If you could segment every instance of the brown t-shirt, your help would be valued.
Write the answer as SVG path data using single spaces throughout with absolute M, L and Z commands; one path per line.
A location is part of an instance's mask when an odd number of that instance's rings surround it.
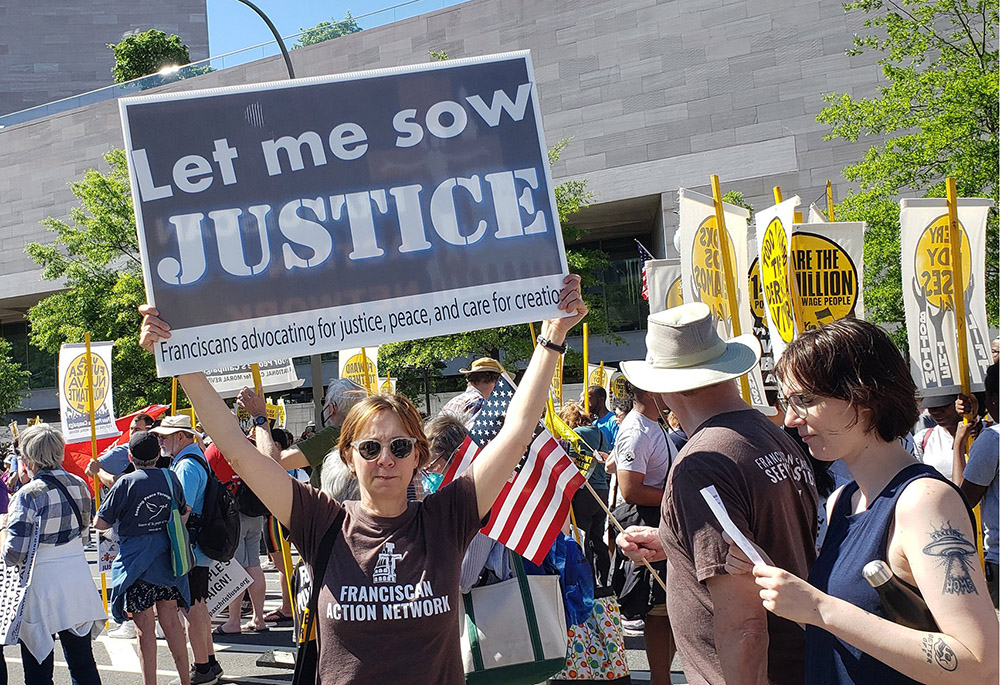
M 714 607 L 705 580 L 724 573 L 728 548 L 719 525 L 699 491 L 714 484 L 733 522 L 779 566 L 805 579 L 815 556 L 817 497 L 815 479 L 808 460 L 793 440 L 758 412 L 751 409 L 717 415 L 699 426 L 681 451 L 669 476 L 661 513 L 660 534 L 668 559 L 668 614 L 689 683 L 725 683 L 714 640 Z M 804 633 L 796 624 L 768 613 L 768 675 L 772 683 L 803 683 Z
M 421 502 L 409 501 L 407 511 L 395 518 L 372 517 L 355 501 L 346 501 L 343 534 L 336 538 L 318 601 L 319 681 L 323 684 L 365 682 L 406 683 L 465 683 L 459 636 L 459 576 L 464 551 L 480 526 L 474 482 L 469 472 Z M 290 536 L 306 563 L 312 565 L 321 540 L 341 508 L 340 504 L 312 487 L 294 482 Z

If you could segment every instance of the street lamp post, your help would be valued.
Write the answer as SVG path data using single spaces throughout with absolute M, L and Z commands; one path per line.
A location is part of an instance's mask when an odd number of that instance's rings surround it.
M 266 24 L 270 30 L 276 41 L 280 50 L 285 63 L 289 78 L 294 79 L 295 75 L 288 51 L 285 46 L 283 41 L 272 22 L 264 12 L 254 4 L 248 0 L 237 0 L 247 6 L 257 13 Z

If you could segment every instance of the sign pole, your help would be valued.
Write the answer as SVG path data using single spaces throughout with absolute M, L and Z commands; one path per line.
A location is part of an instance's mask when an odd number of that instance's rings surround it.
M 589 396 L 589 331 L 588 322 L 583 323 L 583 359 L 584 381 L 584 409 L 586 414 L 590 415 Z
M 792 315 L 794 320 L 793 331 L 793 336 L 798 333 L 798 328 L 803 319 L 801 311 L 801 303 L 798 293 L 797 281 L 795 277 L 794 250 L 793 252 L 794 235 L 789 240 L 786 248 L 788 261 L 786 270 L 788 275 L 788 284 L 789 294 L 791 301 Z M 773 191 L 776 204 L 780 204 L 783 200 L 781 190 L 779 186 L 774 186 Z
M 177 415 L 178 390 L 178 381 L 176 376 L 172 378 L 171 391 L 171 400 L 170 415 Z
M 723 275 L 724 279 L 730 316 L 730 330 L 733 336 L 742 336 L 741 324 L 739 314 L 735 276 L 731 267 L 735 262 L 733 251 L 725 221 L 720 184 L 718 175 L 712 174 L 710 178 L 716 219 L 716 228 L 719 238 L 722 260 Z M 748 377 L 745 373 L 739 377 L 740 388 L 743 399 L 747 404 L 752 404 Z M 776 188 L 776 194 L 781 192 Z
M 87 378 L 88 396 L 88 405 L 91 433 L 91 452 L 93 461 L 97 460 L 96 422 L 94 400 L 93 367 L 91 356 L 91 343 L 90 332 L 85 332 L 85 365 Z M 107 614 L 108 606 L 106 572 L 101 572 L 101 593 L 105 611 Z M 93 476 L 96 509 L 100 509 L 101 503 L 100 482 L 97 476 Z
M 361 351 L 363 370 L 363 375 L 366 392 L 370 396 L 372 393 L 370 376 L 368 366 L 368 360 L 366 348 L 362 346 Z
M 830 179 L 826 183 L 826 191 L 828 215 L 829 222 L 835 222 L 834 207 L 832 185 Z
M 968 339 L 963 276 L 962 232 L 958 217 L 957 191 L 954 177 L 947 177 L 946 182 L 946 195 L 949 219 L 949 233 L 950 265 L 952 273 L 953 293 L 953 303 L 958 341 L 958 360 L 961 389 L 961 394 L 967 397 L 971 394 L 971 385 L 968 350 Z M 978 504 L 974 509 L 977 527 L 976 534 L 976 541 L 981 563 L 983 562 L 981 509 Z M 962 446 L 963 463 L 968 461 L 971 440 L 969 435 Z M 964 414 L 961 422 L 966 425 L 970 424 L 969 415 Z

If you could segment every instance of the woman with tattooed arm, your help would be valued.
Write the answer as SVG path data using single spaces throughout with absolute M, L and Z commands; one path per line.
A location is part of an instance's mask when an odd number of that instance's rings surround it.
M 774 566 L 754 565 L 732 544 L 726 568 L 730 573 L 753 572 L 766 610 L 806 625 L 806 683 L 939 683 L 998 682 L 998 624 L 976 552 L 974 518 L 960 491 L 930 467 L 916 461 L 899 442 L 918 417 L 915 388 L 906 362 L 882 329 L 860 320 L 844 319 L 805 333 L 787 347 L 776 368 L 786 403 L 785 425 L 796 428 L 815 458 L 824 461 L 842 460 L 855 479 L 828 498 L 829 529 L 823 548 L 806 581 Z M 862 567 L 875 559 L 886 562 L 896 577 L 923 595 L 938 629 L 914 630 L 885 619 L 877 592 L 862 577 Z

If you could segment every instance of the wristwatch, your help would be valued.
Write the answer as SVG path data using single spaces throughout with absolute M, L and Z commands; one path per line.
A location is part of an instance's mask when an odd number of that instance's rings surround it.
M 541 346 L 549 349 L 561 354 L 565 353 L 566 349 L 566 345 L 564 344 L 560 345 L 546 338 L 539 334 L 536 339 L 537 343 Z
M 252 418 L 252 422 L 254 426 L 262 426 L 266 424 L 268 420 L 266 415 L 259 415 Z

